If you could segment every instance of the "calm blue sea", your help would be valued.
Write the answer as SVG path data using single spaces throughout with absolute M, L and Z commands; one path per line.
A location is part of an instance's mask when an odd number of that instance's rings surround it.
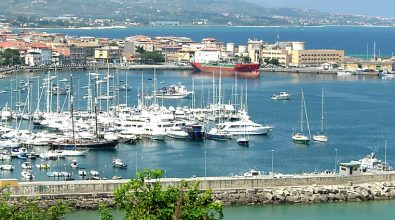
M 169 139 L 164 142 L 158 142 L 145 140 L 134 145 L 120 144 L 114 151 L 92 151 L 84 158 L 77 158 L 81 167 L 100 170 L 102 176 L 109 178 L 116 175 L 126 178 L 134 176 L 137 161 L 137 169 L 146 168 L 160 168 L 166 170 L 166 177 L 177 177 L 204 176 L 204 164 L 206 152 L 207 176 L 224 176 L 241 173 L 252 168 L 267 171 L 271 171 L 271 150 L 274 149 L 274 171 L 285 173 L 295 173 L 319 171 L 334 169 L 337 149 L 337 160 L 346 161 L 361 158 L 370 153 L 372 148 L 376 149 L 379 157 L 384 160 L 384 141 L 388 142 L 387 159 L 390 163 L 395 164 L 395 138 L 393 132 L 395 121 L 392 112 L 395 107 L 394 97 L 395 89 L 394 82 L 375 77 L 362 77 L 354 76 L 346 78 L 333 75 L 276 73 L 263 73 L 259 79 L 238 79 L 239 94 L 242 86 L 244 91 L 248 90 L 248 111 L 253 121 L 274 126 L 274 131 L 267 136 L 250 136 L 251 147 L 241 147 L 231 140 L 225 142 L 207 141 L 203 143 L 195 143 Z M 313 134 L 320 128 L 321 102 L 321 89 L 325 91 L 326 116 L 329 143 L 312 143 L 308 145 L 295 144 L 291 140 L 292 131 L 299 128 L 301 91 L 304 91 L 311 129 Z M 181 83 L 191 89 L 193 76 L 195 79 L 196 106 L 204 106 L 212 102 L 212 78 L 208 75 L 194 73 L 190 71 L 157 71 L 157 82 L 164 82 L 159 86 L 166 86 L 176 83 Z M 128 105 L 137 105 L 137 95 L 140 91 L 142 72 L 144 76 L 145 89 L 152 90 L 152 81 L 146 79 L 153 78 L 153 71 L 120 71 L 114 75 L 120 81 L 128 81 L 133 87 L 128 96 Z M 87 72 L 83 71 L 72 72 L 73 76 L 76 109 L 86 109 L 86 100 L 81 98 L 87 92 L 81 88 L 87 84 Z M 25 74 L 0 80 L 0 87 L 6 88 L 21 80 L 28 81 L 29 77 L 40 76 L 41 82 L 46 74 Z M 51 170 L 74 172 L 69 165 L 73 157 L 65 160 L 53 161 Z M 234 78 L 223 78 L 224 99 L 227 103 L 231 98 Z M 280 91 L 287 91 L 293 94 L 293 101 L 274 101 L 269 98 L 272 94 Z M 23 161 L 15 159 L 11 162 L 17 166 L 14 172 L 0 172 L 2 178 L 20 178 L 20 165 Z M 159 100 L 160 105 L 182 107 L 192 104 L 190 99 L 174 101 Z M 130 166 L 125 170 L 116 169 L 111 166 L 112 158 L 118 156 Z M 0 94 L 0 102 L 4 106 L 11 103 L 11 92 Z M 45 171 L 33 170 L 37 180 L 49 180 Z M 25 101 L 26 93 L 13 93 L 13 103 L 17 99 Z M 70 77 L 70 72 L 59 72 L 59 79 Z M 66 111 L 67 105 L 63 96 L 60 100 L 60 106 Z M 120 103 L 125 103 L 125 93 L 120 93 Z M 103 102 L 98 106 L 104 110 L 107 104 Z M 35 148 L 36 152 L 45 151 L 46 148 Z M 29 78 L 33 81 L 33 88 L 37 85 L 36 79 Z M 37 92 L 33 92 L 33 100 L 36 100 Z M 33 109 L 36 109 L 36 101 L 32 101 Z M 106 71 L 98 71 L 104 76 Z M 11 122 L 9 126 L 14 126 L 16 122 Z M 54 107 L 56 102 L 55 96 L 53 101 Z M 103 84 L 101 91 L 105 92 Z M 38 160 L 32 163 L 42 163 Z
M 204 38 L 213 37 L 225 43 L 232 42 L 238 45 L 245 45 L 248 39 L 259 39 L 267 42 L 272 43 L 278 40 L 283 41 L 305 41 L 307 49 L 340 49 L 345 50 L 347 55 L 366 57 L 367 49 L 369 56 L 373 56 L 373 49 L 374 41 L 376 44 L 376 55 L 390 56 L 395 50 L 395 41 L 392 39 L 395 34 L 395 28 L 391 27 L 365 27 L 343 26 L 315 27 L 214 27 L 195 27 L 136 27 L 121 29 L 42 29 L 38 30 L 53 33 L 63 33 L 74 36 L 86 36 L 116 38 L 121 39 L 130 36 L 143 34 L 151 37 L 160 36 L 182 36 L 189 37 L 198 42 Z

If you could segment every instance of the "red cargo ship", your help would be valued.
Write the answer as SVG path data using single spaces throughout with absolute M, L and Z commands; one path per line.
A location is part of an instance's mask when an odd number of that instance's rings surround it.
M 255 64 L 235 63 L 237 64 L 229 63 L 200 63 L 192 62 L 191 65 L 195 68 L 203 72 L 218 74 L 220 73 L 220 71 L 223 76 L 234 76 L 237 72 L 237 76 L 244 77 L 256 78 L 259 77 L 259 64 Z

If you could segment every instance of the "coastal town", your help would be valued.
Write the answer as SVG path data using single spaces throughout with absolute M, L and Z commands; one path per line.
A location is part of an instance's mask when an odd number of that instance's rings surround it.
M 382 72 L 392 72 L 394 60 L 392 57 L 379 57 L 374 50 L 374 55 L 367 57 L 370 59 L 364 59 L 346 56 L 345 50 L 321 49 L 308 49 L 308 43 L 288 41 L 267 42 L 261 39 L 248 39 L 245 45 L 236 45 L 232 42 L 224 43 L 220 39 L 206 38 L 197 43 L 188 37 L 160 36 L 153 37 L 140 35 L 132 36 L 121 39 L 99 38 L 85 36 L 77 37 L 61 34 L 30 31 L 21 31 L 14 33 L 8 25 L 3 25 L 0 30 L 0 48 L 3 53 L 2 58 L 2 71 L 13 71 L 17 69 L 29 69 L 55 67 L 90 67 L 101 68 L 114 67 L 127 69 L 137 65 L 143 66 L 153 64 L 172 64 L 180 68 L 190 68 L 190 62 L 209 63 L 215 62 L 252 63 L 260 64 L 262 68 L 309 68 L 304 71 L 316 73 L 320 70 L 328 70 L 327 73 L 348 72 L 367 74 L 378 74 Z M 283 71 L 302 72 L 302 69 L 285 70 Z M 4 51 L 9 50 L 8 56 Z
M 274 210 L 281 203 L 286 209 L 295 204 L 338 203 L 384 200 L 393 205 L 395 200 L 394 139 L 392 127 L 395 119 L 390 113 L 395 107 L 393 95 L 395 74 L 395 56 L 391 53 L 395 44 L 387 36 L 395 35 L 394 18 L 317 11 L 308 9 L 267 9 L 264 4 L 255 8 L 245 6 L 234 12 L 234 6 L 213 8 L 224 1 L 207 2 L 198 10 L 186 10 L 181 1 L 127 1 L 121 0 L 85 1 L 82 5 L 98 5 L 96 9 L 75 8 L 75 13 L 55 12 L 56 3 L 45 0 L 9 0 L 0 4 L 13 6 L 8 14 L 0 15 L 0 188 L 0 209 L 25 211 L 26 203 L 32 207 L 31 216 L 23 219 L 49 219 L 34 217 L 36 210 L 58 208 L 57 213 L 61 217 L 72 210 L 69 219 L 78 219 L 78 210 L 99 210 L 101 219 L 114 219 L 103 217 L 108 208 L 114 209 L 115 216 L 126 215 L 130 219 L 146 219 L 150 211 L 134 216 L 129 213 L 142 203 L 157 203 L 168 208 L 165 217 L 159 215 L 152 219 L 222 219 L 222 204 L 227 212 L 240 206 L 249 210 L 247 215 L 230 214 L 231 219 L 259 219 L 255 208 L 262 209 L 267 205 Z M 198 217 L 184 214 L 195 213 L 184 208 L 201 206 L 210 206 Z M 236 27 L 240 24 L 260 24 L 285 25 L 280 27 Z M 356 27 L 331 27 L 337 24 L 360 25 Z M 191 9 L 201 2 L 193 0 L 188 3 Z M 14 219 L 6 216 L 1 212 L 0 219 Z M 311 25 L 328 25 L 317 29 Z M 386 25 L 370 29 L 370 25 Z M 80 219 L 87 219 L 85 212 Z

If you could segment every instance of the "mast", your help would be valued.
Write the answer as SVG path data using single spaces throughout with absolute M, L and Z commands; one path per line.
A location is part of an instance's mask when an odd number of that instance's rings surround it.
M 304 103 L 304 95 L 302 90 L 301 108 L 301 115 L 300 126 L 300 130 L 302 134 L 303 132 L 303 121 L 304 111 L 303 113 L 304 109 L 303 111 Z
M 376 60 L 376 43 L 374 40 L 374 45 L 373 49 L 374 51 L 373 55 L 373 59 Z
M 125 89 L 126 87 L 125 94 L 125 102 L 127 108 L 128 106 L 128 76 L 126 71 L 125 74 Z
M 153 96 L 154 100 L 154 104 L 157 104 L 157 85 L 156 72 L 156 68 L 154 68 L 154 77 L 153 81 L 154 85 L 154 98 Z
M 195 109 L 195 79 L 193 76 L 192 81 L 192 109 Z
M 311 133 L 310 130 L 308 117 L 307 112 L 306 104 L 305 103 L 305 99 L 303 98 L 304 103 L 302 104 L 304 104 L 304 108 L 306 120 L 308 132 L 309 134 L 309 139 L 311 137 Z
M 98 128 L 97 111 L 97 101 L 98 103 L 97 95 L 98 91 L 97 90 L 98 76 L 95 76 L 94 81 L 94 110 L 95 124 L 95 128 L 94 135 L 95 135 L 97 139 L 98 137 Z
M 74 115 L 73 94 L 72 78 L 72 74 L 70 74 L 70 83 L 69 94 L 70 110 L 71 117 L 72 133 L 72 138 L 74 142 L 75 140 L 75 136 L 74 119 Z
M 322 96 L 321 105 L 322 103 L 321 110 L 321 133 L 323 132 L 324 126 L 324 92 L 322 88 Z
M 59 94 L 60 90 L 59 83 L 59 79 L 58 77 L 56 65 L 55 66 L 55 72 L 57 86 L 56 84 L 57 89 L 56 98 L 57 98 L 56 101 L 56 112 L 59 113 L 60 113 L 60 109 L 59 105 L 60 99 L 59 101 L 60 96 Z
M 384 162 L 385 166 L 384 169 L 387 169 L 387 141 L 385 141 L 385 149 Z

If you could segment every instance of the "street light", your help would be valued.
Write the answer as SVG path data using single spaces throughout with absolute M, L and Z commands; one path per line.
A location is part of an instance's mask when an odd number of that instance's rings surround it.
M 334 174 L 336 174 L 337 164 L 337 153 L 338 149 L 337 148 L 333 149 L 335 150 L 335 164 L 334 169 L 335 167 L 334 171 Z
M 271 150 L 272 154 L 272 170 L 271 168 L 272 172 L 272 176 L 274 179 L 274 150 L 273 149 Z
M 137 171 L 138 173 L 137 168 L 137 157 L 138 153 L 136 151 L 135 156 L 136 156 L 135 159 L 135 173 L 137 179 Z
M 205 159 L 205 165 L 204 163 L 205 168 L 204 173 L 205 171 L 205 177 L 207 177 L 207 156 L 206 158 L 207 154 L 207 151 L 204 151 Z

